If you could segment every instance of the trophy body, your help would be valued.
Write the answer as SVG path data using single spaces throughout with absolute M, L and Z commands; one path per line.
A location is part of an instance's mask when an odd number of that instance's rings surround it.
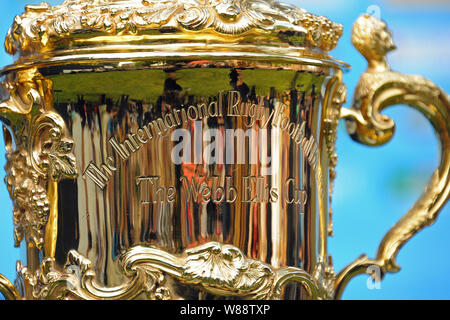
M 40 73 L 53 87 L 53 111 L 41 113 L 32 127 L 39 127 L 39 161 L 47 161 L 63 178 L 52 181 L 51 200 L 48 191 L 43 193 L 48 206 L 44 211 L 42 228 L 30 226 L 22 219 L 22 227 L 34 227 L 33 233 L 23 233 L 34 245 L 27 248 L 26 269 L 40 268 L 43 255 L 52 257 L 55 270 L 81 267 L 67 262 L 70 252 L 88 260 L 98 286 L 118 287 L 130 280 L 119 260 L 125 251 L 132 257 L 144 254 L 150 261 L 161 255 L 167 260 L 148 269 L 155 272 L 166 271 L 173 281 L 163 280 L 170 298 L 199 299 L 206 293 L 242 297 L 273 294 L 274 278 L 279 269 L 286 272 L 285 278 L 303 269 L 313 279 L 313 273 L 325 272 L 328 265 L 326 246 L 328 223 L 329 155 L 323 120 L 334 106 L 328 103 L 330 93 L 339 85 L 340 70 L 336 67 L 281 63 L 274 67 L 269 64 L 232 60 L 153 61 L 157 67 L 126 68 L 89 65 L 88 72 L 81 67 L 65 66 L 48 67 Z M 309 297 L 300 283 L 294 283 L 279 292 L 281 298 Z M 53 141 L 49 136 L 57 121 L 64 137 Z M 250 279 L 234 283 L 236 277 L 268 278 L 263 282 Z M 49 116 L 58 120 L 42 127 Z
M 3 69 L 3 101 L 0 106 L 7 149 L 6 183 L 13 201 L 16 245 L 24 245 L 23 257 L 17 264 L 17 289 L 1 277 L 2 292 L 9 298 L 49 299 L 337 299 L 350 278 L 373 264 L 385 272 L 394 271 L 397 248 L 420 228 L 408 221 L 385 239 L 389 249 L 374 260 L 362 257 L 336 276 L 327 247 L 327 237 L 332 234 L 331 195 L 337 159 L 335 152 L 336 129 L 340 117 L 348 119 L 349 129 L 355 139 L 368 144 L 379 144 L 389 140 L 392 127 L 381 126 L 368 108 L 340 109 L 347 96 L 341 73 L 348 65 L 327 56 L 342 33 L 341 26 L 297 8 L 271 1 L 212 1 L 207 3 L 192 1 L 67 1 L 60 6 L 28 6 L 25 14 L 16 20 L 6 40 L 6 48 L 11 54 L 20 53 L 16 63 Z M 446 129 L 442 129 L 441 141 L 448 142 Z M 448 105 L 441 103 L 442 113 L 447 117 Z M 442 199 L 446 199 L 445 191 L 437 190 Z M 438 205 L 431 215 L 434 220 Z

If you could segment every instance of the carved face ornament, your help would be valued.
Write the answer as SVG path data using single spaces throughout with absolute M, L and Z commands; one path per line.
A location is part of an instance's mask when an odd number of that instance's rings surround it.
M 356 22 L 353 29 L 352 42 L 359 52 L 360 51 L 363 56 L 370 60 L 374 59 L 377 60 L 383 59 L 387 53 L 395 49 L 396 47 L 394 43 L 391 31 L 387 27 L 386 23 L 370 15 L 362 15 Z
M 380 26 L 379 37 L 379 42 L 384 43 L 384 47 L 386 51 L 386 53 L 396 49 L 396 46 L 393 39 L 392 33 L 387 27 L 386 23 L 382 22 Z
M 235 4 L 235 0 L 210 0 L 210 4 L 215 10 L 218 16 L 220 16 L 223 20 L 228 21 L 235 21 L 239 16 L 241 12 L 241 11 L 237 5 Z

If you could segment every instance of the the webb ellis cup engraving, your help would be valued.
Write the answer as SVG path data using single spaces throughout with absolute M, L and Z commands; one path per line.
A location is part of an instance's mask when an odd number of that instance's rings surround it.
M 283 109 L 289 107 L 281 102 L 277 102 L 273 108 L 264 106 L 264 97 L 257 97 L 253 102 L 243 102 L 240 91 L 230 91 L 226 93 L 220 92 L 217 98 L 210 102 L 179 109 L 174 109 L 138 128 L 135 133 L 128 133 L 124 142 L 118 142 L 113 136 L 108 141 L 116 157 L 107 154 L 106 161 L 100 165 L 90 162 L 82 177 L 89 177 L 100 189 L 105 189 L 111 177 L 117 170 L 116 158 L 126 161 L 142 147 L 156 139 L 164 137 L 170 141 L 181 141 L 176 143 L 169 143 L 173 148 L 167 153 L 174 165 L 222 165 L 247 164 L 261 166 L 262 176 L 243 176 L 237 183 L 242 187 L 236 188 L 231 175 L 227 175 L 222 179 L 219 175 L 210 177 L 201 176 L 179 176 L 183 192 L 195 202 L 233 203 L 237 200 L 238 189 L 242 192 L 241 202 L 258 203 L 276 202 L 280 198 L 278 188 L 271 188 L 265 177 L 271 174 L 271 156 L 267 155 L 268 149 L 263 147 L 267 144 L 268 130 L 287 132 L 289 136 L 301 149 L 303 155 L 314 171 L 318 166 L 318 146 L 313 136 L 305 137 L 306 122 L 301 119 L 299 123 L 291 122 L 289 116 L 283 116 Z M 142 204 L 161 202 L 170 203 L 176 201 L 176 185 L 160 186 L 161 176 L 136 176 L 136 184 L 142 186 L 140 199 Z M 297 188 L 295 178 L 288 178 L 283 186 L 284 202 L 304 205 L 306 200 L 306 192 Z M 221 130 L 209 127 L 203 128 L 202 120 L 207 121 L 225 117 L 239 117 L 244 118 L 243 128 L 228 128 Z M 247 150 L 241 147 L 247 144 L 255 147 Z M 193 130 L 179 128 L 186 127 L 191 122 Z M 223 180 L 226 185 L 221 186 Z
M 385 55 L 395 47 L 384 22 L 366 14 L 358 19 L 353 30 L 353 43 L 370 63 L 356 90 L 352 110 L 341 107 L 346 101 L 346 88 L 342 81 L 342 71 L 349 66 L 328 56 L 342 34 L 342 26 L 298 8 L 271 0 L 237 1 L 68 0 L 55 7 L 45 4 L 26 7 L 25 13 L 16 18 L 5 40 L 6 50 L 17 57 L 14 64 L 3 68 L 0 112 L 7 149 L 6 184 L 14 204 L 15 244 L 26 246 L 24 258 L 17 263 L 17 279 L 15 285 L 0 275 L 0 292 L 11 299 L 338 299 L 349 279 L 375 266 L 383 274 L 399 270 L 394 260 L 401 246 L 423 227 L 434 222 L 449 193 L 449 96 L 424 78 L 402 75 L 391 71 Z M 345 118 L 352 138 L 367 145 L 380 145 L 392 138 L 394 123 L 380 113 L 386 106 L 399 103 L 410 104 L 431 119 L 442 145 L 442 160 L 421 200 L 384 236 L 375 259 L 362 256 L 336 274 L 326 242 L 333 232 L 331 200 L 337 157 L 335 147 L 338 120 Z

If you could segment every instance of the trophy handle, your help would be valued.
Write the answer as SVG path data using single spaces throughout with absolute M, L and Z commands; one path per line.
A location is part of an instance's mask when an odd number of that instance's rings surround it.
M 389 141 L 393 135 L 395 128 L 394 122 L 385 115 L 381 115 L 381 111 L 387 107 L 397 104 L 406 104 L 422 112 L 430 121 L 436 132 L 441 144 L 441 155 L 439 167 L 433 174 L 424 193 L 414 205 L 386 234 L 379 245 L 375 260 L 363 255 L 339 272 L 336 279 L 335 288 L 335 299 L 340 298 L 347 283 L 355 276 L 367 272 L 369 268 L 378 267 L 383 278 L 386 272 L 394 273 L 401 269 L 396 262 L 397 255 L 401 247 L 419 231 L 435 222 L 440 211 L 448 200 L 450 191 L 450 100 L 449 96 L 433 83 L 419 76 L 404 75 L 391 70 L 386 58 L 386 54 L 395 48 L 391 33 L 384 22 L 370 15 L 363 15 L 356 22 L 353 28 L 352 43 L 368 61 L 368 69 L 361 77 L 356 89 L 352 109 L 343 108 L 340 117 L 346 119 L 347 129 L 353 140 L 371 146 L 381 145 Z
M 19 300 L 22 298 L 21 297 L 18 291 L 14 285 L 5 277 L 1 274 L 0 275 L 0 293 L 4 296 L 6 300 Z

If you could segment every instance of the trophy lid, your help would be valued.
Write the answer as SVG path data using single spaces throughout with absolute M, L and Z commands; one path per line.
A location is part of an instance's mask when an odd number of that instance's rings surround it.
M 67 0 L 60 5 L 52 6 L 47 3 L 26 6 L 23 14 L 16 17 L 6 37 L 5 46 L 7 52 L 15 56 L 16 60 L 13 66 L 6 67 L 3 71 L 35 65 L 42 65 L 110 59 L 120 60 L 153 58 L 181 58 L 194 55 L 221 58 L 280 58 L 310 62 L 316 59 L 346 67 L 328 56 L 328 52 L 334 48 L 343 32 L 343 27 L 325 17 L 315 15 L 297 7 L 272 0 Z

